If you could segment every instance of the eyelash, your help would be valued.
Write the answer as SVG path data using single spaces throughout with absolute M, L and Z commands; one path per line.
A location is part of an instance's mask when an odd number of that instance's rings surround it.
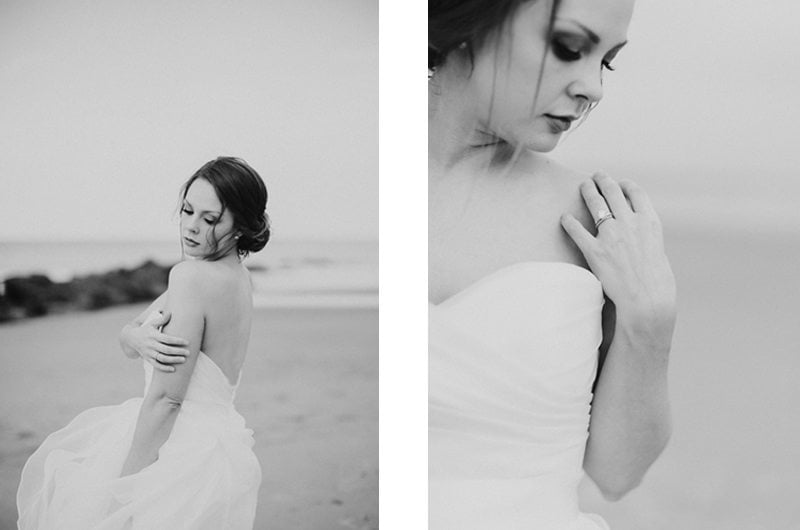
M 181 209 L 181 213 L 184 213 L 188 215 L 192 215 L 193 211 L 190 210 L 185 207 L 184 207 L 182 208 Z M 214 225 L 216 223 L 216 219 L 209 220 L 209 219 L 204 218 L 205 222 L 210 225 Z
M 570 62 L 578 60 L 581 58 L 581 52 L 573 50 L 556 39 L 552 41 L 551 46 L 553 53 L 558 59 L 566 62 Z M 616 71 L 611 62 L 603 60 L 602 67 L 610 71 Z

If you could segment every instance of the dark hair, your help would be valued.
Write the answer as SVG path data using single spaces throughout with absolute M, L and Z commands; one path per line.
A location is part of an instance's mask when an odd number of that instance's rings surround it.
M 453 51 L 464 45 L 466 52 L 471 60 L 490 34 L 500 29 L 515 13 L 519 6 L 528 1 L 542 1 L 540 0 L 428 0 L 428 69 L 432 70 L 444 64 L 448 55 Z M 553 0 L 548 31 L 552 29 L 553 22 L 560 0 Z
M 198 179 L 204 179 L 212 185 L 222 205 L 222 212 L 229 210 L 233 216 L 234 231 L 239 235 L 236 240 L 236 250 L 241 258 L 252 252 L 256 252 L 264 248 L 270 238 L 270 222 L 265 210 L 268 196 L 265 184 L 257 172 L 241 159 L 232 157 L 219 157 L 205 164 L 190 177 L 181 189 L 181 199 L 185 198 L 191 184 Z M 228 253 L 229 249 L 217 249 L 218 241 L 210 241 L 214 251 L 207 259 L 216 260 Z

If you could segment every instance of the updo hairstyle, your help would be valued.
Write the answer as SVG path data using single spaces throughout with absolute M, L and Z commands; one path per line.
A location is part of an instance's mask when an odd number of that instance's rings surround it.
M 463 50 L 472 62 L 475 54 L 493 32 L 499 31 L 514 14 L 520 5 L 533 0 L 428 0 L 428 68 L 430 72 L 443 65 L 449 54 L 455 50 Z M 553 0 L 553 5 L 551 10 L 549 28 L 551 28 L 560 0 Z
M 265 210 L 268 196 L 265 184 L 257 172 L 241 159 L 232 157 L 219 157 L 204 165 L 196 171 L 182 187 L 182 199 L 185 199 L 188 189 L 195 180 L 204 179 L 212 185 L 224 211 L 229 210 L 233 216 L 233 231 L 237 235 L 236 250 L 240 257 L 245 257 L 251 252 L 257 252 L 264 248 L 270 237 L 270 222 Z M 208 259 L 218 259 L 227 253 L 228 249 L 216 249 L 218 241 L 212 241 L 215 251 Z

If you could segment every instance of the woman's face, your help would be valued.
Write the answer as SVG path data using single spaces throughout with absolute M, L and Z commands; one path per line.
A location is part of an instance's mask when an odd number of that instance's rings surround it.
M 222 212 L 222 206 L 212 185 L 206 179 L 198 178 L 189 186 L 181 207 L 180 224 L 181 240 L 184 254 L 193 258 L 204 258 L 210 255 L 217 249 L 223 249 L 230 245 L 233 234 L 233 217 L 229 210 Z M 213 243 L 216 239 L 218 243 L 215 250 Z
M 545 152 L 553 150 L 561 136 L 591 103 L 598 102 L 602 97 L 602 75 L 626 41 L 627 30 L 632 14 L 634 0 L 562 0 L 557 11 L 552 33 L 548 36 L 548 25 L 552 0 L 536 0 L 524 3 L 499 31 L 489 37 L 475 55 L 473 72 L 468 82 L 479 131 L 525 148 Z M 542 77 L 537 96 L 537 83 L 541 68 Z M 550 47 L 545 56 L 548 39 Z

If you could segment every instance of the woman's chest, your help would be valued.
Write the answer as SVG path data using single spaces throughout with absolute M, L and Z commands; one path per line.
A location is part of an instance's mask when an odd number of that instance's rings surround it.
M 451 296 L 483 277 L 503 267 L 516 263 L 530 261 L 553 261 L 584 265 L 581 255 L 561 227 L 560 216 L 571 209 L 570 200 L 555 193 L 532 193 L 525 188 L 517 190 L 489 191 L 477 189 L 470 193 L 436 190 L 429 194 L 428 254 L 429 260 L 429 300 L 437 303 Z

